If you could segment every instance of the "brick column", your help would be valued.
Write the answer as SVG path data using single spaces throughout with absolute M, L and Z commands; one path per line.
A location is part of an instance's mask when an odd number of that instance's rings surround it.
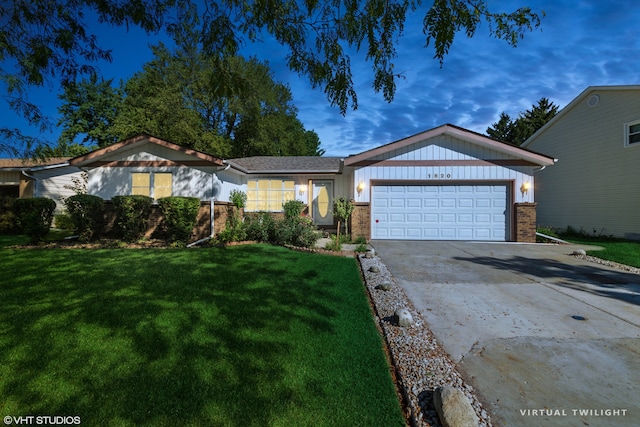
M 351 216 L 350 221 L 351 222 L 350 227 L 352 238 L 357 237 L 364 237 L 369 241 L 371 237 L 370 226 L 371 222 L 370 211 L 370 204 L 368 203 L 358 202 L 360 203 L 355 203 L 355 208 Z
M 514 206 L 515 228 L 515 235 L 514 241 L 519 242 L 536 243 L 536 203 L 516 203 Z

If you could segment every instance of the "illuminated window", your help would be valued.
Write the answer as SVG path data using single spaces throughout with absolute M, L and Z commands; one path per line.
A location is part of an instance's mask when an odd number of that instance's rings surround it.
M 164 197 L 168 197 L 172 195 L 172 173 L 150 173 L 132 173 L 132 186 L 131 195 L 142 195 L 152 197 L 155 199 L 159 199 Z
M 295 199 L 295 190 L 294 181 L 278 179 L 262 179 L 258 180 L 250 180 L 247 184 L 247 200 L 246 211 L 263 211 L 278 212 L 283 210 L 283 205 L 286 201 Z

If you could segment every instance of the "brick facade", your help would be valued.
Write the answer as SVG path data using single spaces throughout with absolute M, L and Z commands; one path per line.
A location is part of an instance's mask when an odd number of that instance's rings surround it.
M 515 236 L 514 240 L 517 242 L 536 243 L 536 203 L 516 203 L 514 206 L 514 221 L 515 227 L 514 232 Z
M 364 237 L 369 241 L 371 234 L 370 226 L 371 222 L 370 209 L 370 204 L 361 202 L 359 203 L 355 203 L 355 208 L 350 219 L 350 227 L 352 238 L 359 237 Z

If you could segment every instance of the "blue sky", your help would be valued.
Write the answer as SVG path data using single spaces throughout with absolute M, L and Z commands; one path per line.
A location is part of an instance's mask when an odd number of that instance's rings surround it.
M 306 128 L 317 131 L 327 156 L 348 156 L 443 124 L 449 123 L 482 133 L 505 112 L 514 117 L 545 96 L 562 108 L 589 86 L 640 84 L 640 38 L 638 34 L 640 7 L 630 7 L 630 2 L 618 0 L 524 0 L 488 1 L 492 10 L 509 12 L 524 4 L 546 14 L 539 29 L 525 35 L 516 49 L 489 36 L 486 23 L 479 27 L 474 38 L 468 39 L 462 34 L 458 35 L 442 67 L 433 57 L 433 49 L 424 47 L 425 39 L 420 26 L 424 10 L 411 18 L 398 45 L 399 55 L 395 69 L 403 73 L 404 79 L 398 80 L 395 100 L 389 104 L 371 88 L 372 75 L 370 66 L 359 54 L 351 59 L 358 96 L 358 111 L 349 110 L 344 118 L 335 107 L 331 107 L 321 89 L 313 90 L 307 80 L 288 70 L 284 64 L 285 49 L 270 45 L 247 46 L 247 51 L 270 63 L 276 79 L 291 86 L 300 119 Z M 162 35 L 147 36 L 143 32 L 103 28 L 98 35 L 102 45 L 113 50 L 113 63 L 97 65 L 105 78 L 126 79 L 141 68 L 143 63 L 151 59 L 149 45 L 161 39 Z M 37 103 L 56 120 L 57 86 L 53 84 L 31 93 L 31 100 Z M 21 127 L 29 134 L 35 133 L 1 105 L 3 126 Z M 45 136 L 54 141 L 57 137 L 56 131 Z

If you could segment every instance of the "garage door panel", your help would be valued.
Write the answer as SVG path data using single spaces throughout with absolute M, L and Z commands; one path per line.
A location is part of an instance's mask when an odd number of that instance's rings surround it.
M 507 184 L 492 185 L 373 185 L 372 190 L 372 239 L 424 240 L 505 240 L 507 236 Z

